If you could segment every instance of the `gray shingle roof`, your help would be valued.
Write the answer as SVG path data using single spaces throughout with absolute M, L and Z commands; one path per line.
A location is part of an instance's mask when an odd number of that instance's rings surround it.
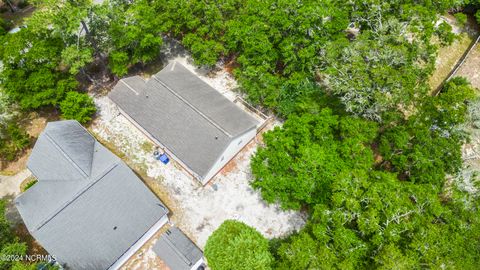
M 66 121 L 64 122 L 58 122 L 54 125 L 50 124 L 48 125 L 37 141 L 36 151 L 32 152 L 27 165 L 34 175 L 42 179 L 64 181 L 68 181 L 84 179 L 90 177 L 95 140 L 87 133 L 82 129 L 73 129 L 68 127 L 76 126 L 75 122 Z M 56 170 L 52 171 L 50 165 L 57 164 Z
M 122 161 L 99 143 L 76 121 L 50 122 L 38 139 L 28 163 L 29 168 L 39 181 L 16 199 L 16 205 L 29 231 L 51 255 L 55 255 L 59 261 L 73 269 L 106 269 L 114 263 L 161 218 L 169 212 L 158 199 Z M 87 176 L 81 174 L 84 169 L 89 172 Z
M 154 252 L 166 263 L 171 270 L 190 270 L 203 256 L 202 251 L 185 235 L 177 227 L 172 227 L 163 234 L 155 244 L 153 248 Z
M 256 120 L 227 99 L 221 94 L 188 70 L 179 63 L 172 62 L 146 82 L 138 76 L 122 79 L 115 87 L 109 96 L 122 110 L 153 137 L 166 147 L 193 171 L 203 178 L 209 171 L 232 140 L 250 130 L 258 124 Z

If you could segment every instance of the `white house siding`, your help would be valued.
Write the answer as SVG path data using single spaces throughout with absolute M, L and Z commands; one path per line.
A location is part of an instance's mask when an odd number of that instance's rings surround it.
M 252 129 L 246 132 L 233 140 L 209 171 L 202 181 L 203 186 L 220 171 L 239 151 L 247 144 L 253 139 L 255 138 L 257 132 L 256 128 L 252 128 Z

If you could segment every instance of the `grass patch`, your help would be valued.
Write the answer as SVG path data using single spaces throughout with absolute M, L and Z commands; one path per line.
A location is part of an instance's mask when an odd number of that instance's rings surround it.
M 142 143 L 140 147 L 144 152 L 148 153 L 152 152 L 154 148 L 154 144 L 149 141 L 146 141 Z
M 448 76 L 453 69 L 455 65 L 460 59 L 474 39 L 475 38 L 466 33 L 461 33 L 459 36 L 451 45 L 439 48 L 436 63 L 436 68 L 429 80 L 429 84 L 432 90 L 437 89 L 441 84 Z
M 35 177 L 31 176 L 30 176 L 23 181 L 20 186 L 21 191 L 24 192 L 26 191 L 38 182 L 38 181 Z
M 0 175 L 7 176 L 12 176 L 16 174 L 16 172 L 8 170 L 1 170 L 0 173 Z

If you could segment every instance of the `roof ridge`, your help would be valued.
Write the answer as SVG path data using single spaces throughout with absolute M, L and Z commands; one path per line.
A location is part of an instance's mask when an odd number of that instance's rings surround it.
M 111 165 L 105 169 L 102 173 L 98 174 L 98 177 L 93 178 L 92 181 L 83 187 L 77 192 L 72 196 L 72 199 L 68 200 L 64 203 L 52 214 L 39 223 L 34 230 L 37 231 L 39 230 L 68 206 L 75 201 L 88 190 L 102 179 L 115 168 L 119 165 L 121 161 L 117 161 L 117 162 Z
M 80 173 L 86 177 L 89 177 L 89 174 L 88 174 L 68 155 L 67 154 L 62 148 L 48 133 L 48 132 L 49 131 L 45 132 L 46 137 L 61 154 L 72 164 L 74 168 L 78 170 Z
M 229 132 L 224 129 L 213 120 L 202 112 L 192 104 L 175 91 L 168 86 L 165 82 L 158 78 L 154 75 L 152 75 L 152 78 L 163 86 L 178 98 L 201 116 L 227 136 L 231 138 L 233 137 Z
M 121 79 L 120 82 L 121 82 L 128 88 L 137 95 L 139 95 L 139 93 L 124 80 L 126 79 Z

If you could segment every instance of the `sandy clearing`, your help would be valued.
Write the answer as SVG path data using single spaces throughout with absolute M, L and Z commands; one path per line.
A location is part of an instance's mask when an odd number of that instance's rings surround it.
M 0 199 L 4 198 L 5 197 L 14 197 L 20 193 L 20 186 L 23 181 L 30 176 L 31 176 L 31 172 L 29 170 L 25 169 L 20 172 L 14 175 L 10 176 L 6 176 L 0 175 Z
M 120 115 L 114 104 L 107 97 L 100 97 L 95 99 L 99 110 L 99 116 L 91 128 L 96 135 L 114 145 L 132 162 L 137 164 L 144 169 L 148 176 L 157 179 L 162 187 L 166 190 L 170 198 L 165 198 L 176 203 L 175 209 L 180 209 L 182 213 L 174 212 L 174 221 L 177 220 L 179 226 L 203 248 L 209 235 L 226 219 L 235 219 L 240 220 L 256 228 L 267 237 L 271 238 L 282 236 L 302 227 L 304 223 L 304 217 L 294 211 L 281 211 L 277 205 L 266 205 L 257 192 L 252 189 L 249 184 L 252 178 L 249 167 L 250 157 L 255 151 L 257 143 L 253 140 L 234 160 L 236 167 L 233 171 L 230 167 L 228 172 L 221 172 L 212 180 L 210 184 L 204 187 L 185 172 L 174 161 L 166 165 L 154 159 L 152 151 L 148 152 L 141 148 L 148 141 L 147 137 L 138 130 L 124 117 Z
M 268 238 L 272 238 L 285 236 L 303 227 L 305 223 L 306 215 L 293 211 L 282 211 L 278 205 L 267 205 L 261 198 L 259 192 L 253 190 L 249 185 L 252 178 L 250 170 L 250 160 L 261 140 L 260 136 L 249 144 L 205 187 L 195 180 L 174 161 L 166 165 L 154 159 L 152 150 L 145 146 L 151 145 L 151 141 L 121 114 L 111 100 L 103 96 L 97 96 L 94 98 L 98 111 L 98 115 L 91 127 L 92 132 L 101 140 L 112 147 L 132 168 L 140 169 L 139 173 L 153 179 L 155 188 L 150 181 L 145 181 L 169 207 L 172 211 L 171 222 L 184 231 L 199 247 L 203 249 L 210 234 L 227 219 L 236 219 L 254 227 Z M 220 66 L 214 74 L 196 68 L 190 64 L 187 58 L 181 57 L 170 58 L 181 63 L 233 102 L 237 95 L 234 91 L 238 86 L 233 77 Z M 152 255 L 151 247 L 158 237 L 158 233 L 127 262 L 128 269 L 141 269 L 146 266 L 152 269 L 159 269 L 160 265 L 157 257 Z M 280 123 L 274 121 L 264 129 L 269 130 Z

